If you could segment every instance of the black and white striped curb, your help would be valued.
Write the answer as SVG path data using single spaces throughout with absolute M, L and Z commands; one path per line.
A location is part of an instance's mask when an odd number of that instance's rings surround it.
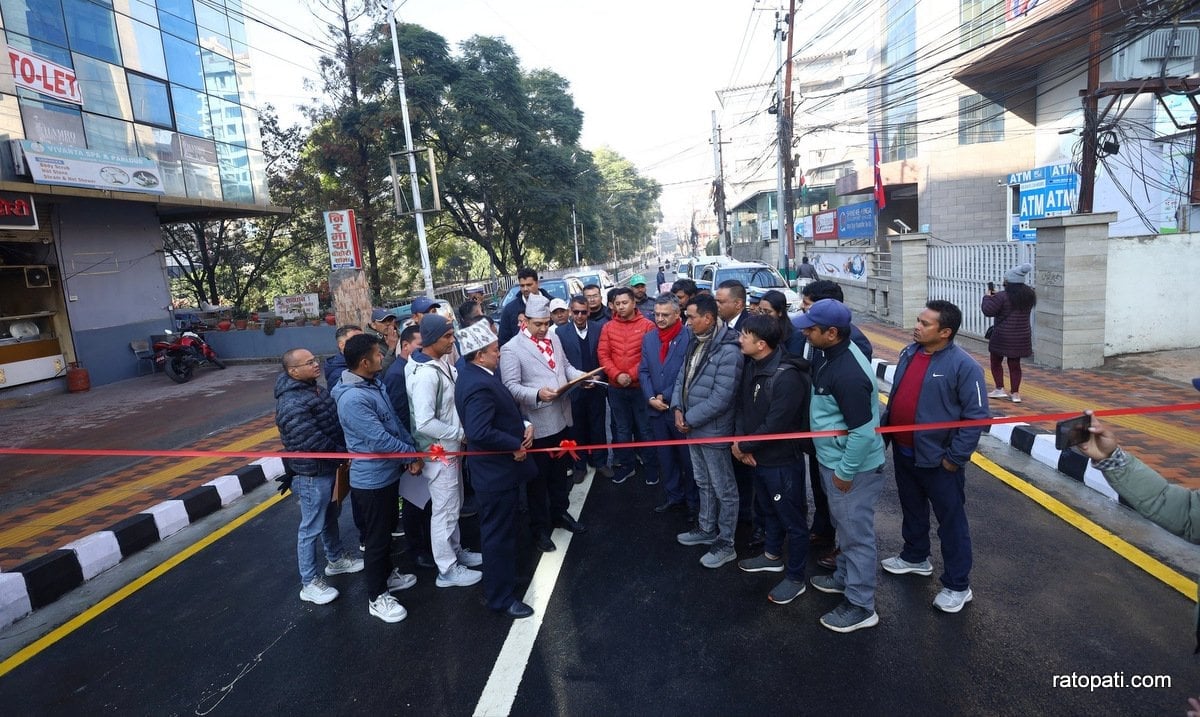
M 96 532 L 0 574 L 0 629 L 55 601 L 70 591 L 134 554 L 157 542 L 165 540 L 189 525 L 232 503 L 266 482 L 282 476 L 285 472 L 281 458 L 263 458 L 243 467 L 230 474 L 220 476 L 173 499 L 167 500 L 101 531 Z

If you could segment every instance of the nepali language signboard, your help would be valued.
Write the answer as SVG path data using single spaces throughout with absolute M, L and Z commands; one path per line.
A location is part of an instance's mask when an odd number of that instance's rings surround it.
M 76 147 L 29 140 L 14 140 L 13 144 L 19 146 L 27 172 L 35 183 L 70 186 L 97 189 L 159 194 L 165 194 L 158 164 L 145 157 L 131 157 Z
M 843 206 L 837 208 L 837 235 L 840 240 L 853 240 L 857 239 L 871 241 L 875 235 L 875 205 L 874 200 Z
M 324 216 L 329 247 L 332 269 L 362 269 L 363 265 L 360 246 L 355 219 L 354 211 L 347 209 L 324 212 Z
M 273 297 L 273 306 L 275 315 L 286 320 L 303 319 L 313 319 L 319 316 L 318 294 L 314 293 L 303 294 Z
M 33 195 L 8 192 L 0 192 L 0 226 L 6 229 L 25 230 L 37 230 L 39 227 Z
M 1038 167 L 1027 171 L 1009 174 L 1008 185 L 1018 187 L 1018 221 L 1012 225 L 1012 240 L 1036 242 L 1036 230 L 1028 226 L 1031 220 L 1070 214 L 1077 202 L 1079 177 L 1069 163 Z

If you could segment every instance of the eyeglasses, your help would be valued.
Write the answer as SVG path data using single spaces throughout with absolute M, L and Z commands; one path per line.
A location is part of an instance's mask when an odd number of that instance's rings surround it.
M 587 315 L 591 312 L 585 309 L 583 310 L 572 310 L 571 313 L 575 315 Z
M 309 360 L 298 364 L 294 364 L 286 368 L 290 368 L 289 369 L 306 367 L 307 366 L 317 366 L 320 364 L 320 360 L 316 357 L 314 357 Z

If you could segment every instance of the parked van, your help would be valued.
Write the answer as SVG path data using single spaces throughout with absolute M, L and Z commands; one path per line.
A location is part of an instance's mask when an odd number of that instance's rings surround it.
M 801 311 L 801 298 L 795 291 L 789 288 L 786 281 L 776 268 L 763 262 L 738 262 L 718 257 L 721 261 L 696 266 L 694 279 L 699 289 L 713 291 L 724 281 L 732 279 L 741 282 L 748 292 L 760 294 L 773 289 L 782 292 L 786 297 L 789 314 Z

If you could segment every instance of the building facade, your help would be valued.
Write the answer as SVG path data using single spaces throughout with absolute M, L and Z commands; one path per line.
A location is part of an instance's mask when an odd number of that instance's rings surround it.
M 160 226 L 165 223 L 254 216 L 280 211 L 270 205 L 241 0 L 0 0 L 0 33 L 11 70 L 0 74 L 0 151 L 0 389 L 61 376 L 70 362 L 88 369 L 93 384 L 134 376 L 138 369 L 129 344 L 167 328 L 170 299 Z

